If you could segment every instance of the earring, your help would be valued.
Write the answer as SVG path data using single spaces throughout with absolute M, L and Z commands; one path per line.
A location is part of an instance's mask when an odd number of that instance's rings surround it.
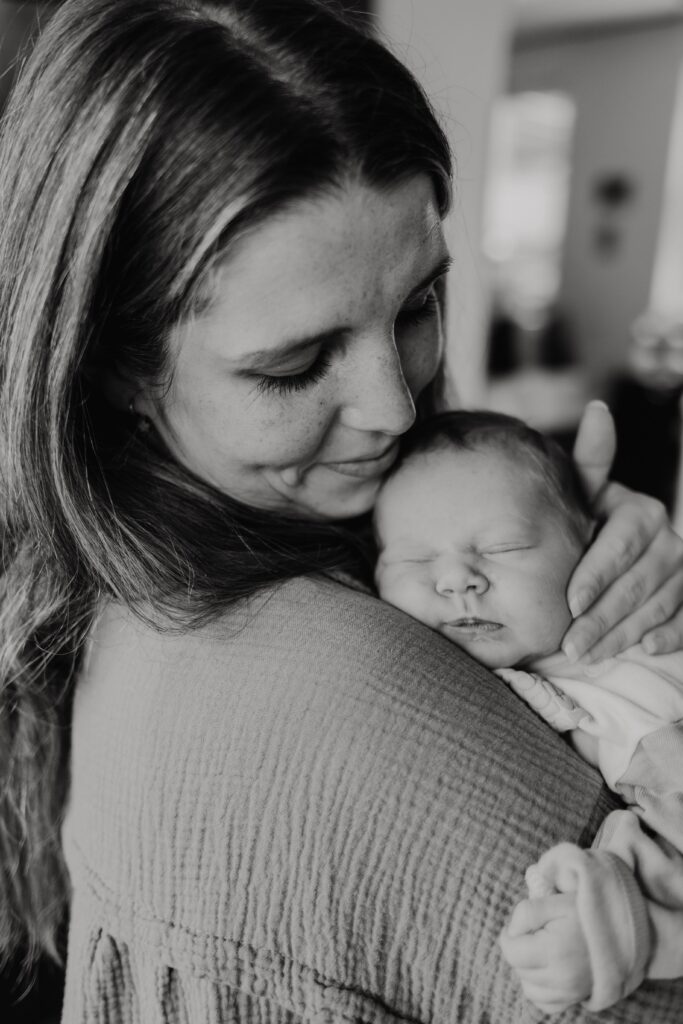
M 135 428 L 141 432 L 146 433 L 150 428 L 151 424 L 149 418 L 137 412 L 134 406 L 134 398 L 131 398 L 128 407 L 128 411 L 132 418 L 136 418 Z

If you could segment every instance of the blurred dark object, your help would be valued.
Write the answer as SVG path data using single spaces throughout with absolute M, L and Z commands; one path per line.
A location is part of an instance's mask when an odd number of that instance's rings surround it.
M 649 494 L 662 500 L 671 514 L 674 510 L 681 441 L 681 396 L 683 392 L 683 320 L 677 315 L 648 310 L 633 324 L 628 371 L 614 380 L 608 397 L 617 427 L 618 447 L 613 473 L 614 479 L 632 488 Z
M 621 246 L 624 225 L 623 220 L 623 213 L 633 201 L 637 193 L 637 186 L 634 180 L 624 172 L 616 171 L 600 175 L 593 183 L 593 196 L 598 215 L 598 221 L 593 231 L 593 244 L 596 251 L 606 258 L 615 257 Z
M 520 331 L 519 326 L 511 316 L 501 309 L 493 311 L 489 328 L 487 369 L 489 377 L 499 377 L 507 375 L 518 369 L 521 361 L 520 341 L 519 337 Z
M 487 369 L 489 378 L 500 378 L 527 367 L 539 367 L 552 370 L 566 368 L 575 364 L 575 353 L 570 328 L 565 316 L 559 309 L 553 308 L 538 316 L 533 324 L 525 325 L 499 305 L 494 309 L 489 328 Z
M 560 369 L 575 365 L 575 350 L 570 328 L 565 316 L 560 310 L 555 310 L 550 315 L 540 334 L 538 341 L 538 365 L 548 369 Z
M 599 177 L 594 183 L 594 195 L 597 202 L 604 207 L 613 208 L 621 207 L 631 200 L 635 195 L 636 190 L 635 183 L 625 174 L 619 172 L 615 173 L 609 173 Z
M 63 972 L 50 961 L 40 961 L 35 978 L 30 983 L 20 978 L 18 968 L 14 972 L 10 966 L 0 977 L 0 1021 L 4 1024 L 59 1024 L 62 1006 L 64 981 Z
M 618 442 L 617 454 L 611 475 L 613 479 L 631 488 L 654 496 L 665 504 L 669 513 L 673 513 L 680 449 L 681 416 L 680 405 L 683 385 L 665 388 L 648 385 L 630 376 L 624 376 L 615 380 L 608 400 L 615 420 Z

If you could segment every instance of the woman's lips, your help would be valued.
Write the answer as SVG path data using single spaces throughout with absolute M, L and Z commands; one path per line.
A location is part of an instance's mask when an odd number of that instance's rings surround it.
M 352 460 L 347 460 L 336 462 L 326 462 L 322 463 L 326 468 L 343 475 L 354 477 L 369 478 L 383 474 L 394 462 L 398 451 L 398 441 L 392 443 L 389 447 L 378 454 Z

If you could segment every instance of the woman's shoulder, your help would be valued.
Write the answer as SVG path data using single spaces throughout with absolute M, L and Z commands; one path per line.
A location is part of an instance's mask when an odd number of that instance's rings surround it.
M 225 609 L 205 625 L 195 629 L 171 629 L 159 622 L 158 630 L 123 605 L 111 602 L 103 606 L 92 628 L 85 659 L 84 673 L 92 675 L 109 661 L 120 668 L 125 660 L 147 668 L 149 673 L 183 671 L 191 661 L 195 680 L 214 672 L 223 673 L 226 660 L 240 659 L 245 671 L 253 661 L 253 671 L 266 674 L 284 669 L 283 657 L 291 668 L 311 666 L 312 655 L 318 668 L 338 662 L 361 664 L 369 670 L 381 667 L 385 659 L 395 667 L 406 660 L 418 662 L 427 669 L 432 663 L 441 670 L 446 661 L 482 675 L 489 674 L 442 637 L 402 612 L 379 600 L 369 589 L 349 581 L 319 577 L 299 577 L 280 584 Z M 279 655 L 279 661 L 264 656 L 268 653 Z
M 74 748 L 77 756 L 84 743 L 94 743 L 91 753 L 100 759 L 103 747 L 120 750 L 119 736 L 137 745 L 136 755 L 153 775 L 165 750 L 183 748 L 190 760 L 210 755 L 224 763 L 249 735 L 257 745 L 266 737 L 282 757 L 302 758 L 302 750 L 319 748 L 321 735 L 345 750 L 356 749 L 361 735 L 366 748 L 387 757 L 399 775 L 413 773 L 423 762 L 435 785 L 450 766 L 465 770 L 493 792 L 506 788 L 510 776 L 542 770 L 546 791 L 554 784 L 565 789 L 570 778 L 585 796 L 575 801 L 581 815 L 597 796 L 599 781 L 496 677 L 443 637 L 366 592 L 323 578 L 296 578 L 242 605 L 229 609 L 207 627 L 178 634 L 154 631 L 118 605 L 107 608 L 96 625 L 77 693 L 74 716 Z M 357 764 L 368 758 L 357 751 Z

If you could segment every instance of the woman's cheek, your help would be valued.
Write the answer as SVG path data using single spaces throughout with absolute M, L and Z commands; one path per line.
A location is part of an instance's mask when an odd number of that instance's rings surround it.
M 398 345 L 403 374 L 413 399 L 417 399 L 421 393 L 434 378 L 441 363 L 444 345 L 440 313 L 437 309 L 432 321 L 412 331 Z
M 304 462 L 313 457 L 320 448 L 328 432 L 330 419 L 327 404 L 302 391 L 281 395 L 258 395 L 250 408 L 251 418 L 245 414 L 241 431 L 246 442 L 245 451 L 254 440 L 254 455 L 258 454 L 263 462 L 269 464 L 289 464 L 294 461 Z M 262 404 L 260 410 L 255 407 L 256 401 Z

